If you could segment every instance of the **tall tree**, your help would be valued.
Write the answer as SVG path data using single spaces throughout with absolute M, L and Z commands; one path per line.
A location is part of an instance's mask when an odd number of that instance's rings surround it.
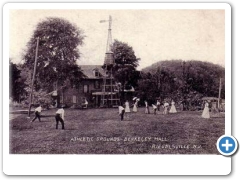
M 32 70 L 34 66 L 34 58 L 36 50 L 37 42 L 37 38 L 39 38 L 39 42 L 37 66 L 35 88 L 39 89 L 42 88 L 46 90 L 52 90 L 54 84 L 64 85 L 67 81 L 71 81 L 72 85 L 78 83 L 83 75 L 82 71 L 80 69 L 76 64 L 76 60 L 80 58 L 80 53 L 78 47 L 83 44 L 84 37 L 83 32 L 74 25 L 67 21 L 61 18 L 53 18 L 51 17 L 37 24 L 36 28 L 30 40 L 27 45 L 27 50 L 23 60 L 25 60 L 24 65 L 25 68 Z
M 26 85 L 24 81 L 21 77 L 21 71 L 18 67 L 17 64 L 12 63 L 10 59 L 9 67 L 9 71 L 10 73 L 9 77 L 10 77 L 9 81 L 10 89 L 10 98 L 14 101 L 20 102 L 22 99 L 26 94 L 27 93 L 25 89 Z
M 138 74 L 136 69 L 138 65 L 138 63 L 140 59 L 136 57 L 135 53 L 132 47 L 130 46 L 126 43 L 116 40 L 115 39 L 111 49 L 111 52 L 112 50 L 114 56 L 115 64 L 113 68 L 113 74 L 116 80 L 121 83 L 121 99 L 124 100 L 124 89 L 132 88 L 130 87 L 132 86 L 136 86 L 137 84 L 137 78 Z
M 155 103 L 156 102 L 156 98 L 160 98 L 162 100 L 170 96 L 173 99 L 172 94 L 175 90 L 176 92 L 176 85 L 175 78 L 172 73 L 171 74 L 167 68 L 161 68 L 163 69 L 158 68 L 156 72 L 153 71 L 151 74 L 150 72 L 146 73 L 142 72 L 141 74 L 141 78 L 138 83 L 138 96 L 143 100 L 148 100 L 150 104 L 151 103 Z

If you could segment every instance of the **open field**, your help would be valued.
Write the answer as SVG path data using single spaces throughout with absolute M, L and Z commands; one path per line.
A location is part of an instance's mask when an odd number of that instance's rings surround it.
M 218 138 L 223 135 L 225 126 L 224 121 L 224 116 L 207 119 L 201 118 L 201 112 L 191 111 L 165 115 L 161 114 L 144 114 L 144 109 L 139 107 L 139 113 L 130 113 L 128 120 L 125 115 L 124 121 L 120 121 L 120 117 L 117 109 L 89 109 L 85 110 L 69 109 L 65 109 L 65 130 L 61 130 L 61 123 L 59 129 L 55 129 L 56 122 L 54 117 L 56 109 L 42 112 L 42 122 L 36 121 L 32 123 L 26 118 L 27 114 L 22 114 L 9 121 L 10 125 L 10 153 L 17 154 L 219 154 L 215 145 Z

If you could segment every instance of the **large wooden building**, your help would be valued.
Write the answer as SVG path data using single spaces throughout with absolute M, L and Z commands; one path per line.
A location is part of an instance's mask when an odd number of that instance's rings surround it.
M 89 108 L 90 107 L 96 107 L 109 106 L 109 101 L 112 101 L 111 105 L 116 105 L 116 107 L 119 103 L 119 90 L 118 86 L 112 78 L 112 86 L 110 86 L 111 77 L 107 76 L 103 69 L 101 65 L 81 65 L 81 68 L 85 76 L 82 80 L 78 87 L 69 88 L 71 87 L 66 87 L 59 90 L 55 93 L 52 94 L 53 99 L 57 102 L 57 106 L 62 105 L 64 105 L 68 107 L 81 108 L 85 107 L 85 103 L 87 100 Z

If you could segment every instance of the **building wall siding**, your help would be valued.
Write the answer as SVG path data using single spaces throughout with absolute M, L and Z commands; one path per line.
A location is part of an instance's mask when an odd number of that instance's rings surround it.
M 94 103 L 92 95 L 93 92 L 98 92 L 102 91 L 102 87 L 103 81 L 102 79 L 84 79 L 79 87 L 80 88 L 68 88 L 63 91 L 63 102 L 59 102 L 62 104 L 64 104 L 69 107 L 75 106 L 80 107 L 81 107 L 82 103 L 84 103 L 85 98 L 86 98 L 89 104 L 89 106 L 94 106 Z M 88 87 L 88 92 L 86 93 L 84 93 L 84 85 L 87 85 Z M 99 88 L 95 88 L 95 81 L 99 81 Z M 76 96 L 76 103 L 73 103 L 73 96 Z M 62 96 L 62 95 L 61 91 L 59 95 Z M 60 99 L 62 99 L 61 97 Z

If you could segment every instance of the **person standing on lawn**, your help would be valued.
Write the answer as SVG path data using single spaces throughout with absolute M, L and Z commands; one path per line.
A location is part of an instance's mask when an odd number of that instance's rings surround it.
M 150 114 L 149 106 L 147 101 L 145 99 L 144 103 L 145 101 L 145 114 Z
M 138 102 L 140 100 L 136 99 L 133 107 L 133 112 L 137 112 L 137 108 Z
M 125 108 L 124 107 L 120 105 L 119 108 L 119 114 L 121 117 L 121 122 L 124 118 Z
M 163 114 L 168 114 L 168 110 L 169 104 L 168 102 L 165 102 L 163 106 L 164 108 Z
M 156 115 L 157 107 L 156 105 L 152 104 L 153 110 L 155 115 Z
M 129 114 L 131 111 L 130 110 L 130 106 L 128 100 L 126 100 L 125 104 L 125 108 L 126 118 L 129 119 Z
M 210 118 L 209 107 L 209 105 L 207 101 L 205 101 L 205 105 L 202 115 L 203 118 Z
M 84 103 L 86 110 L 88 107 L 88 102 L 85 98 L 85 103 Z
M 184 110 L 184 106 L 182 100 L 180 103 L 180 111 L 183 111 Z
M 126 100 L 125 105 L 125 111 L 126 113 L 130 113 L 131 111 L 130 110 L 130 106 L 128 100 Z
M 169 113 L 177 113 L 176 106 L 175 108 L 175 103 L 172 99 L 171 105 L 171 109 L 170 107 Z
M 36 121 L 34 120 L 38 118 L 40 123 L 41 121 L 40 115 L 42 110 L 42 108 L 40 104 L 39 107 L 38 106 L 35 110 L 35 117 L 30 121 L 32 122 Z
M 56 122 L 56 129 L 58 129 L 58 128 L 59 120 L 62 126 L 62 129 L 66 129 L 64 127 L 64 111 L 63 107 L 57 111 L 55 116 Z
M 157 105 L 156 103 L 157 107 L 157 110 L 160 111 L 160 105 L 161 105 L 159 100 L 157 100 Z

